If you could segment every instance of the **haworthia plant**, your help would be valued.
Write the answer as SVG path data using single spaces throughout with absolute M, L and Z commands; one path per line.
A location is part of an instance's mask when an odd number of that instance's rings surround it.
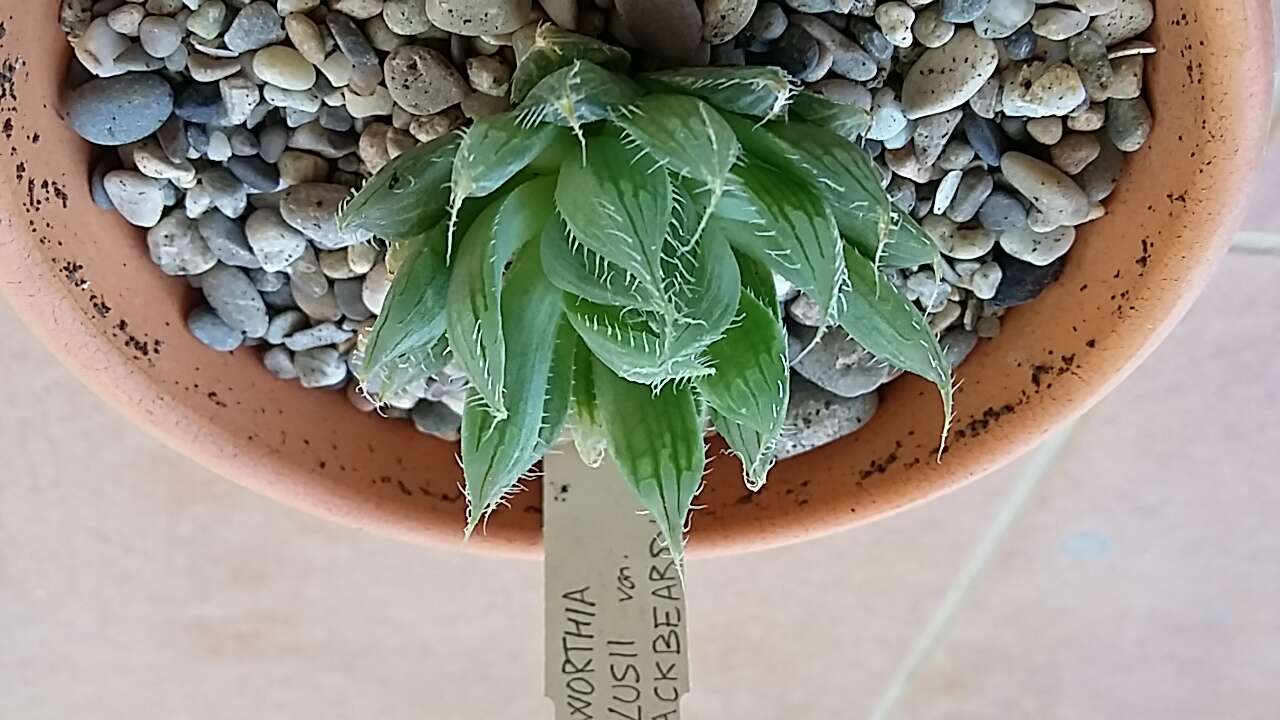
M 388 244 L 392 288 L 380 317 L 362 340 L 359 373 L 371 397 L 386 397 L 431 375 L 450 359 L 470 380 L 461 451 L 466 484 L 468 535 L 513 492 L 567 425 L 583 459 L 594 466 L 610 455 L 656 522 L 676 561 L 682 559 L 685 527 L 707 462 L 704 431 L 708 418 L 742 463 L 746 482 L 753 491 L 765 484 L 784 425 L 789 397 L 788 347 L 773 276 L 782 276 L 827 309 L 827 327 L 839 326 L 884 362 L 936 383 L 949 417 L 953 382 L 946 358 L 923 316 L 883 275 L 882 270 L 937 262 L 938 249 L 913 220 L 893 207 L 881 186 L 881 175 L 857 143 L 868 122 L 864 112 L 801 91 L 777 68 L 697 68 L 628 76 L 629 55 L 591 38 L 544 25 L 524 52 L 513 82 L 514 110 L 403 154 L 374 177 L 341 211 L 341 228 L 375 233 Z

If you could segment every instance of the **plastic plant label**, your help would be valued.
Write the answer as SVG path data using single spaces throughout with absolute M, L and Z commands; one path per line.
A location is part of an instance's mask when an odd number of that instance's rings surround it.
M 545 459 L 544 518 L 546 610 L 546 693 L 555 705 L 556 720 L 678 720 L 680 700 L 689 692 L 687 619 L 682 578 L 659 539 L 657 526 L 641 508 L 610 458 L 598 468 L 586 467 L 572 448 L 563 446 Z

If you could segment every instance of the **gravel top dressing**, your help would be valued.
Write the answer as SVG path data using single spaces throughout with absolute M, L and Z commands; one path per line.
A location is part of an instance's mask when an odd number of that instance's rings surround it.
M 1143 92 L 1143 64 L 1154 48 L 1140 38 L 1154 20 L 1151 0 L 887 0 L 702 0 L 254 0 L 63 0 L 61 21 L 76 51 L 68 122 L 85 140 L 104 147 L 91 178 L 94 201 L 143 229 L 156 268 L 199 287 L 204 299 L 186 318 L 191 332 L 214 352 L 253 348 L 273 376 L 323 391 L 346 391 L 355 410 L 411 420 L 423 433 L 458 441 L 470 383 L 456 357 L 434 374 L 371 401 L 356 380 L 362 340 L 386 304 L 400 260 L 380 236 L 339 226 L 337 213 L 368 178 L 408 151 L 511 109 L 518 64 L 548 22 L 627 47 L 638 70 L 708 66 L 777 66 L 809 92 L 867 113 L 860 140 L 894 206 L 921 226 L 942 253 L 928 263 L 886 262 L 883 275 L 922 313 L 952 368 L 958 367 L 981 339 L 997 337 L 1006 309 L 1034 301 L 1061 273 L 1080 226 L 1105 214 L 1105 202 L 1123 175 L 1124 155 L 1142 148 L 1153 123 Z M 827 321 L 830 309 L 778 274 L 772 283 L 785 314 L 791 364 L 790 405 L 776 456 L 790 457 L 853 433 L 874 417 L 879 388 L 902 373 Z

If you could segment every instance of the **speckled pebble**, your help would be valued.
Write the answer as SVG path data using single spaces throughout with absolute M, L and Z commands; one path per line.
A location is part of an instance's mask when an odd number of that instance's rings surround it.
M 783 459 L 798 455 L 855 432 L 871 420 L 879 406 L 879 396 L 874 392 L 855 398 L 842 398 L 826 391 L 801 378 L 793 377 L 791 384 L 791 399 L 785 424 L 786 430 L 780 440 L 777 449 L 777 457 Z
M 261 338 L 267 331 L 269 320 L 268 312 L 260 293 L 243 270 L 219 263 L 200 276 L 201 290 L 209 304 L 228 325 L 250 337 Z
M 321 347 L 296 353 L 293 359 L 300 383 L 306 388 L 323 388 L 337 386 L 347 379 L 348 371 L 346 361 L 335 347 Z
M 67 107 L 68 121 L 77 134 L 90 142 L 101 145 L 122 145 L 138 141 L 157 131 L 168 119 L 174 108 L 174 94 L 168 83 L 158 75 L 135 73 L 92 80 L 73 91 Z
M 1028 229 L 1013 229 L 1002 233 L 999 241 L 1001 248 L 1011 256 L 1019 260 L 1039 266 L 1047 265 L 1057 260 L 1067 253 L 1075 242 L 1076 232 L 1073 227 L 1062 227 L 1048 232 L 1038 232 Z
M 993 41 L 978 36 L 971 28 L 960 28 L 952 39 L 940 48 L 927 50 L 907 73 L 903 83 L 902 102 L 908 117 L 915 119 L 945 111 L 961 106 L 977 93 L 995 71 L 998 61 L 998 53 Z

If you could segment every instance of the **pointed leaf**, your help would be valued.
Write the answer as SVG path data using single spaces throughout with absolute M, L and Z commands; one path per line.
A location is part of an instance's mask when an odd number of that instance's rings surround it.
M 629 485 L 634 489 L 642 504 L 654 517 L 675 561 L 681 563 L 683 556 L 683 533 L 694 498 L 700 487 L 705 464 L 702 412 L 691 388 L 669 385 L 655 393 L 649 386 L 626 381 L 614 374 L 603 364 L 597 362 L 594 368 L 595 388 L 611 451 Z
M 503 302 L 503 273 L 509 260 L 528 241 L 538 235 L 552 213 L 552 194 L 555 179 L 545 178 L 524 184 L 506 196 L 495 200 L 477 219 L 465 236 L 452 266 L 447 298 L 446 315 L 449 340 L 454 355 L 472 382 L 483 402 L 499 418 L 506 413 L 503 378 L 507 358 L 504 341 Z
M 750 491 L 757 492 L 767 483 L 768 475 L 776 461 L 777 436 L 757 430 L 749 426 L 735 421 L 713 410 L 711 415 L 713 426 L 742 464 L 745 484 Z
M 697 181 L 709 188 L 723 188 L 740 151 L 740 146 L 731 128 L 711 106 L 695 97 L 675 95 L 651 95 L 637 102 L 614 120 L 624 129 L 624 136 L 629 143 L 641 147 L 663 166 L 674 172 Z
M 704 375 L 713 372 L 696 356 L 667 356 L 662 334 L 655 328 L 655 324 L 661 324 L 660 318 L 651 313 L 602 305 L 579 299 L 567 303 L 565 311 L 568 319 L 599 361 L 604 363 L 620 376 L 635 382 L 659 386 L 671 381 Z
M 606 70 L 590 62 L 576 61 L 570 65 L 560 69 L 544 78 L 528 95 L 516 110 L 521 122 L 526 127 L 541 123 L 549 123 L 574 129 L 579 134 L 584 126 L 609 117 L 619 108 L 635 101 L 639 96 L 639 88 L 629 78 Z
M 896 289 L 890 281 L 875 269 L 873 263 L 850 248 L 846 252 L 850 276 L 850 286 L 842 297 L 840 324 L 853 339 L 878 358 L 899 369 L 916 374 L 936 384 L 943 399 L 945 420 L 942 435 L 944 446 L 948 434 L 952 415 L 953 383 L 950 364 L 937 339 L 920 311 Z
M 530 128 L 522 127 L 515 113 L 510 112 L 480 119 L 468 130 L 457 152 L 452 172 L 450 247 L 457 233 L 457 217 L 463 203 L 467 198 L 484 197 L 493 193 L 536 160 L 561 137 L 569 134 L 568 130 L 552 125 L 540 125 Z
M 673 206 L 671 183 L 667 173 L 612 136 L 590 138 L 585 164 L 581 158 L 567 158 L 560 174 L 556 195 L 557 208 L 571 230 L 574 240 L 630 273 L 638 282 L 638 291 L 651 301 L 647 305 L 670 308 L 670 301 L 666 294 L 662 258 Z
M 442 334 L 435 341 L 415 347 L 382 364 L 371 378 L 363 382 L 361 389 L 375 402 L 381 405 L 387 400 L 403 392 L 412 385 L 425 381 L 438 373 L 447 363 L 449 356 L 449 348 L 447 338 Z M 361 377 L 367 376 L 362 370 Z
M 766 264 L 748 255 L 735 251 L 734 255 L 738 265 L 743 290 L 772 312 L 775 318 L 780 321 L 782 317 L 781 304 L 778 299 L 777 289 L 773 274 Z
M 546 22 L 537 28 L 531 48 L 519 60 L 512 79 L 511 96 L 512 102 L 518 104 L 546 77 L 576 61 L 588 61 L 607 69 L 624 73 L 629 69 L 630 55 L 624 50 L 591 37 L 571 32 Z
M 706 347 L 720 339 L 735 317 L 741 292 L 741 280 L 737 263 L 728 240 L 718 227 L 709 227 L 699 241 L 686 240 L 691 228 L 686 227 L 676 231 L 668 244 L 668 256 L 670 293 L 678 313 L 676 321 L 662 327 L 665 342 L 666 358 L 699 355 Z
M 789 396 L 789 369 L 785 333 L 782 325 L 766 307 L 748 293 L 743 293 L 740 302 L 738 319 L 722 339 L 710 346 L 708 355 L 715 374 L 698 379 L 697 384 L 704 398 L 712 408 L 724 416 L 776 437 L 781 431 Z
M 880 185 L 880 175 L 867 154 L 858 146 L 824 129 L 800 123 L 776 123 L 769 124 L 757 137 L 756 153 L 774 153 L 767 161 L 774 162 L 778 156 L 784 156 L 816 183 L 833 212 L 842 233 L 863 255 L 875 261 L 879 267 L 902 268 L 936 263 L 941 259 L 938 248 L 911 216 L 895 206 Z M 764 147 L 770 143 L 776 143 L 771 151 Z
M 603 462 L 607 449 L 607 440 L 596 397 L 594 374 L 594 362 L 589 347 L 579 338 L 575 336 L 574 376 L 572 390 L 572 432 L 576 448 L 583 462 L 590 467 L 598 467 Z
M 859 142 L 870 124 L 870 114 L 858 106 L 837 102 L 814 93 L 803 91 L 796 94 L 792 101 L 790 112 L 792 119 L 797 119 L 829 130 L 851 142 Z
M 503 383 L 506 388 L 507 416 L 499 418 L 487 411 L 478 392 L 470 391 L 463 419 L 462 438 L 462 456 L 468 502 L 468 535 L 502 501 L 537 458 L 546 425 L 548 397 L 557 398 L 564 390 L 551 390 L 553 367 L 563 317 L 562 293 L 547 282 L 541 268 L 536 243 L 523 248 L 508 273 L 502 312 L 509 322 L 506 341 L 511 361 L 506 365 Z
M 426 235 L 403 243 L 408 248 L 402 266 L 396 274 L 382 310 L 365 341 L 360 378 L 366 382 L 375 377 L 386 364 L 411 351 L 432 345 L 445 334 L 445 302 L 449 285 L 449 269 L 445 260 L 445 225 L 441 223 Z
M 599 304 L 633 307 L 652 310 L 657 309 L 656 304 L 649 306 L 650 299 L 642 296 L 637 290 L 638 281 L 625 270 L 610 262 L 569 236 L 567 225 L 557 216 L 553 216 L 545 226 L 541 242 L 543 267 L 550 281 L 564 291 Z
M 778 117 L 787 111 L 796 89 L 791 77 L 777 67 L 699 67 L 663 71 L 644 74 L 638 79 L 642 84 L 659 90 L 690 95 L 701 98 L 720 110 L 766 119 Z
M 438 223 L 445 217 L 449 203 L 449 188 L 454 160 L 463 140 L 459 134 L 452 133 L 418 146 L 398 156 L 365 183 L 356 195 L 344 204 L 338 215 L 338 225 L 341 231 L 364 231 L 386 238 L 397 238 L 420 233 Z
M 842 250 L 843 244 L 831 213 L 819 194 L 811 185 L 788 178 L 769 165 L 752 158 L 734 170 L 742 191 L 750 202 L 742 208 L 752 216 L 748 222 L 722 221 L 718 222 L 735 248 L 761 260 L 812 298 L 822 307 L 834 310 L 835 301 L 847 278 Z

